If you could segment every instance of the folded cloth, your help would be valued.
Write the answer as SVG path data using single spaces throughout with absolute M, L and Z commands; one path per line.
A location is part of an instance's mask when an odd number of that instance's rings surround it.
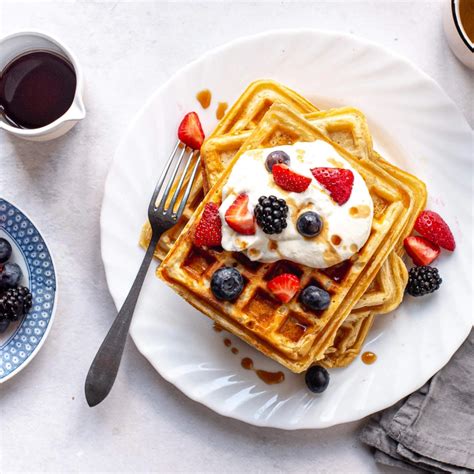
M 423 387 L 395 405 L 373 416 L 360 432 L 361 441 L 375 448 L 374 458 L 376 462 L 416 472 L 453 473 L 474 473 L 474 329 L 445 367 L 441 370 Z

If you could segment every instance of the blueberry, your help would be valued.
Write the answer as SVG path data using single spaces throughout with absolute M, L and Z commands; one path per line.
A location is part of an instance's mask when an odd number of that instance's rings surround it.
M 0 264 L 2 264 L 8 261 L 8 260 L 11 256 L 12 252 L 12 248 L 10 243 L 5 239 L 4 238 L 0 238 Z
M 296 225 L 298 232 L 302 235 L 306 237 L 314 237 L 318 235 L 322 231 L 323 223 L 321 217 L 315 212 L 311 211 L 307 211 L 302 214 L 298 217 Z
M 232 267 L 222 267 L 213 274 L 211 281 L 211 289 L 214 295 L 217 299 L 230 301 L 235 299 L 239 296 L 243 289 L 244 283 L 243 278 L 239 271 Z
M 287 165 L 288 167 L 290 164 L 290 158 L 288 154 L 280 150 L 278 150 L 271 152 L 267 157 L 265 162 L 265 166 L 268 171 L 271 172 L 274 165 L 282 163 Z
M 12 288 L 16 286 L 19 282 L 22 276 L 22 272 L 20 268 L 17 264 L 13 263 L 7 263 L 3 266 L 3 270 L 0 273 L 0 288 L 6 289 L 7 288 Z
M 321 393 L 325 391 L 328 386 L 330 380 L 330 376 L 328 372 L 325 368 L 321 366 L 316 365 L 309 368 L 305 375 L 305 381 L 308 388 L 311 392 L 316 393 Z
M 306 306 L 314 310 L 324 310 L 328 308 L 330 303 L 330 297 L 329 293 L 322 289 L 316 286 L 309 286 L 303 290 L 301 294 L 301 302 Z

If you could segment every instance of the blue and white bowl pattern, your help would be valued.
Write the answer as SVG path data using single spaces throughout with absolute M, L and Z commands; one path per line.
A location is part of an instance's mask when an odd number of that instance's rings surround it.
M 26 272 L 24 272 L 22 284 L 29 287 L 33 299 L 32 308 L 23 320 L 8 329 L 0 340 L 0 383 L 11 377 L 21 370 L 32 359 L 43 343 L 53 322 L 56 300 L 56 276 L 53 261 L 47 245 L 37 229 L 27 216 L 17 208 L 5 200 L 0 198 L 0 236 L 8 238 L 14 247 L 14 254 L 22 256 L 23 262 L 15 260 L 22 268 L 26 268 Z

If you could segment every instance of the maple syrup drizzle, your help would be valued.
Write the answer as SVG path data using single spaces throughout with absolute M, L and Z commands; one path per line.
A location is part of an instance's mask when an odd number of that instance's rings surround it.
M 376 361 L 377 357 L 375 353 L 368 351 L 362 354 L 361 358 L 364 364 L 370 365 L 374 363 Z
M 203 109 L 207 109 L 209 106 L 211 102 L 212 95 L 209 89 L 205 89 L 200 91 L 196 94 L 196 98 L 202 107 Z
M 254 364 L 252 359 L 248 357 L 244 357 L 241 361 L 241 365 L 244 369 L 249 370 L 253 370 L 260 379 L 265 383 L 270 385 L 282 383 L 285 379 L 284 373 L 280 371 L 276 372 L 272 372 L 254 368 Z M 229 348 L 234 355 L 238 355 L 239 351 L 236 347 L 232 347 L 232 342 L 228 337 L 223 340 L 224 345 Z M 222 329 L 216 322 L 214 325 L 214 329 L 218 332 L 222 331 Z
M 244 369 L 249 370 L 253 370 L 262 381 L 267 384 L 277 384 L 283 382 L 285 378 L 284 373 L 280 371 L 276 372 L 271 372 L 259 369 L 255 369 L 253 363 L 252 359 L 246 357 L 241 360 L 241 365 Z
M 218 120 L 222 119 L 228 107 L 228 104 L 225 102 L 219 102 L 218 105 L 216 112 L 216 117 Z

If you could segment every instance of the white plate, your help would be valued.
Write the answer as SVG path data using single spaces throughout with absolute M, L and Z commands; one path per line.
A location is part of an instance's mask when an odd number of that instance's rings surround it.
M 452 256 L 444 251 L 437 263 L 444 281 L 441 290 L 429 297 L 414 299 L 409 297 L 396 312 L 378 318 L 364 348 L 377 353 L 378 361 L 369 367 L 356 360 L 349 368 L 332 370 L 330 387 L 320 396 L 311 395 L 305 387 L 303 375 L 294 375 L 285 370 L 286 381 L 278 385 L 264 385 L 253 372 L 240 367 L 240 356 L 250 356 L 260 369 L 281 370 L 278 365 L 232 337 L 233 344 L 241 350 L 237 357 L 223 343 L 223 334 L 213 332 L 210 321 L 180 299 L 149 271 L 134 318 L 130 333 L 139 349 L 162 376 L 190 397 L 217 412 L 252 424 L 290 429 L 325 427 L 362 418 L 394 403 L 422 385 L 445 364 L 466 337 L 471 326 L 471 295 L 472 257 L 471 253 L 472 221 L 471 213 L 472 133 L 461 113 L 433 81 L 410 63 L 380 47 L 348 35 L 310 30 L 271 32 L 239 40 L 212 51 L 178 72 L 152 96 L 135 119 L 119 145 L 106 184 L 101 218 L 103 258 L 110 290 L 117 306 L 122 305 L 144 253 L 136 243 L 145 218 L 148 201 L 160 170 L 176 139 L 176 129 L 183 114 L 193 109 L 199 111 L 206 133 L 216 125 L 215 110 L 218 101 L 233 102 L 251 81 L 261 78 L 275 79 L 302 93 L 319 107 L 350 105 L 360 108 L 367 116 L 379 151 L 390 160 L 423 179 L 429 187 L 429 207 L 440 212 L 452 227 L 458 246 Z M 195 93 L 208 87 L 214 96 L 211 107 L 203 112 L 195 98 Z

